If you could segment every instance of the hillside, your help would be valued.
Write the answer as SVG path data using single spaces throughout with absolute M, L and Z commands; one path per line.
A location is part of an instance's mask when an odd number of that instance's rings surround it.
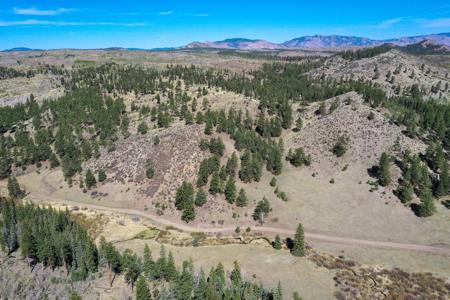
M 145 285 L 158 299 L 189 298 L 196 292 L 206 299 L 233 299 L 236 292 L 244 299 L 289 299 L 296 292 L 305 299 L 385 299 L 379 295 L 389 295 L 393 298 L 444 299 L 449 297 L 450 215 L 449 135 L 450 131 L 450 81 L 444 55 L 428 40 L 409 48 L 410 53 L 388 46 L 331 53 L 311 50 L 292 57 L 281 51 L 253 52 L 261 47 L 274 50 L 275 44 L 260 40 L 231 39 L 223 41 L 190 45 L 215 51 L 191 51 L 185 50 L 154 52 L 122 49 L 30 51 L 4 52 L 0 54 L 0 198 L 1 240 L 0 295 L 31 295 L 28 299 L 64 297 L 73 292 L 87 299 L 130 298 Z M 372 45 L 370 40 L 334 36 L 297 39 L 289 47 L 346 47 L 353 44 Z M 419 46 L 439 52 L 433 55 L 413 50 Z M 240 50 L 228 55 L 216 49 Z

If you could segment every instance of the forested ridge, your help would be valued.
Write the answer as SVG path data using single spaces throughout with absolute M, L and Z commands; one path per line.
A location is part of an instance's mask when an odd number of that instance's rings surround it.
M 378 86 L 371 82 L 348 80 L 333 80 L 322 76 L 314 79 L 307 72 L 320 66 L 321 62 L 313 59 L 295 63 L 265 63 L 261 69 L 240 74 L 210 69 L 205 70 L 194 66 L 169 65 L 163 70 L 113 64 L 76 68 L 69 72 L 64 82 L 67 94 L 53 101 L 47 100 L 38 105 L 32 94 L 26 103 L 0 109 L 0 178 L 9 177 L 12 169 L 34 164 L 39 165 L 48 160 L 51 168 L 61 165 L 65 177 L 69 183 L 76 174 L 87 176 L 80 188 L 89 188 L 95 185 L 96 180 L 91 171 L 82 169 L 83 162 L 100 155 L 100 147 L 114 150 L 114 141 L 130 134 L 128 112 L 121 96 L 131 93 L 138 95 L 151 94 L 157 105 L 152 107 L 131 105 L 131 111 L 138 111 L 141 116 L 149 116 L 155 127 L 168 127 L 177 119 L 189 124 L 205 124 L 205 134 L 226 133 L 234 140 L 236 149 L 240 152 L 240 169 L 231 175 L 220 171 L 223 167 L 211 160 L 201 166 L 196 187 L 201 188 L 211 179 L 214 188 L 208 190 L 212 194 L 226 194 L 230 203 L 234 203 L 235 195 L 233 184 L 236 175 L 243 182 L 259 181 L 263 167 L 276 176 L 282 172 L 285 153 L 296 149 L 284 149 L 280 136 L 283 130 L 289 130 L 295 121 L 296 125 L 301 124 L 301 119 L 294 121 L 293 102 L 306 103 L 320 101 L 354 91 L 362 94 L 366 103 L 373 107 L 384 106 L 392 111 L 392 120 L 407 127 L 407 135 L 441 145 L 446 152 L 450 146 L 450 104 L 433 100 L 425 100 L 418 86 L 413 86 L 402 94 L 390 97 Z M 241 110 L 216 111 L 198 107 L 197 98 L 189 95 L 185 90 L 198 85 L 197 97 L 208 96 L 208 88 L 215 87 L 259 99 L 259 115 L 255 118 Z M 311 161 L 298 149 L 298 159 L 288 154 L 288 161 L 298 166 Z M 149 130 L 147 123 L 141 122 L 137 128 L 139 133 L 144 134 Z M 190 203 L 187 221 L 195 217 L 192 213 L 193 207 Z M 223 156 L 219 153 L 212 152 L 213 156 Z M 442 168 L 435 171 L 441 174 Z

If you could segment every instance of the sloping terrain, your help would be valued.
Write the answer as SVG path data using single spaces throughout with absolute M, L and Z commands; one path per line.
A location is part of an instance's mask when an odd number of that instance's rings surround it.
M 289 295 L 298 289 L 306 299 L 339 298 L 377 299 L 388 293 L 399 297 L 420 294 L 423 299 L 434 293 L 444 299 L 448 294 L 446 256 L 450 250 L 450 211 L 445 205 L 448 195 L 435 193 L 436 179 L 444 174 L 444 167 L 428 167 L 425 154 L 432 141 L 444 144 L 440 162 L 447 163 L 448 149 L 445 144 L 446 124 L 441 135 L 424 126 L 413 135 L 388 105 L 369 106 L 364 89 L 350 92 L 350 83 L 343 90 L 326 79 L 348 81 L 361 79 L 378 84 L 389 96 L 409 93 L 417 87 L 424 96 L 423 103 L 434 104 L 428 97 L 444 101 L 450 94 L 447 68 L 431 64 L 424 59 L 394 50 L 368 58 L 348 60 L 340 56 L 293 62 L 285 60 L 260 68 L 265 61 L 259 58 L 231 57 L 215 53 L 187 52 L 148 53 L 143 51 L 56 51 L 36 55 L 11 53 L 12 57 L 20 56 L 22 71 L 44 62 L 59 65 L 63 74 L 78 74 L 81 78 L 70 88 L 64 91 L 68 97 L 51 102 L 50 111 L 40 111 L 38 104 L 20 110 L 2 119 L 2 171 L 18 180 L 17 185 L 25 189 L 26 195 L 16 189 L 12 180 L 0 180 L 1 195 L 17 193 L 26 200 L 64 209 L 67 204 L 73 216 L 97 243 L 102 235 L 122 252 L 129 248 L 141 255 L 146 242 L 155 253 L 163 243 L 176 254 L 176 264 L 191 257 L 207 270 L 222 260 L 228 271 L 236 259 L 242 262 L 243 276 L 274 289 L 278 276 Z M 437 211 L 420 218 L 411 207 L 423 205 L 421 186 L 413 190 L 410 203 L 402 203 L 395 192 L 406 176 L 400 162 L 407 150 L 416 155 L 424 167 L 420 175 L 430 181 L 428 188 Z M 131 296 L 125 273 L 111 289 L 103 273 L 104 266 L 99 265 L 101 270 L 93 280 L 74 288 L 88 297 L 99 293 L 118 298 Z M 29 291 L 41 285 L 46 293 L 63 296 L 69 292 L 67 278 L 61 271 L 49 279 L 49 269 L 36 269 L 30 280 L 23 281 Z M 35 91 L 38 102 L 60 89 L 56 78 L 38 74 L 30 78 L 28 84 L 42 83 Z M 303 224 L 307 246 L 305 258 L 297 258 L 288 253 L 297 224 Z M 16 275 L 8 275 L 0 288 L 22 295 L 15 282 L 27 267 L 21 261 Z M 31 90 L 23 76 L 0 81 L 11 94 L 23 84 L 24 92 Z M 384 152 L 389 157 L 386 168 L 392 180 L 383 186 L 373 167 L 381 168 L 380 158 Z M 202 161 L 217 154 L 216 160 L 209 164 L 207 181 L 196 186 Z M 297 165 L 288 155 L 299 148 L 312 160 Z M 234 152 L 237 158 L 236 169 L 230 173 L 225 166 Z M 206 194 L 206 203 L 200 205 L 193 199 L 201 188 Z M 242 189 L 249 203 L 237 205 L 236 194 Z M 271 248 L 276 234 L 282 237 L 280 251 Z M 16 272 L 13 259 L 6 258 L 6 272 Z M 233 199 L 226 201 L 228 182 L 232 182 Z M 155 70 L 132 68 L 127 64 L 150 66 Z M 193 210 L 193 219 L 183 218 L 188 207 Z M 184 199 L 191 201 L 181 209 L 175 203 Z M 93 68 L 108 62 L 118 63 L 104 68 Z M 325 249 L 334 255 L 322 254 L 317 249 Z M 212 190 L 213 178 L 217 178 L 216 191 Z M 221 145 L 213 145 L 210 139 L 218 139 Z M 421 274 L 408 274 L 393 267 Z M 424 291 L 428 282 L 435 286 Z M 49 280 L 62 285 L 49 286 Z M 345 150 L 335 151 L 338 143 Z M 408 278 L 416 284 L 408 287 Z M 426 270 L 440 277 L 434 279 Z M 147 173 L 153 165 L 154 174 Z M 182 67 L 170 65 L 182 62 Z M 192 183 L 190 190 L 183 187 Z
M 19 103 L 24 103 L 30 98 L 30 94 L 33 94 L 34 98 L 39 102 L 45 99 L 54 99 L 59 97 L 64 94 L 64 90 L 61 86 L 61 78 L 58 76 L 39 74 L 30 78 L 22 77 L 0 80 L 0 106 L 12 106 Z
M 390 51 L 370 58 L 365 58 L 353 61 L 346 60 L 338 56 L 331 58 L 320 68 L 313 71 L 313 75 L 320 76 L 324 75 L 338 80 L 361 79 L 374 82 L 378 84 L 385 90 L 388 95 L 398 95 L 405 91 L 409 91 L 413 85 L 416 85 L 421 92 L 428 97 L 439 98 L 437 99 L 449 98 L 450 92 L 449 84 L 450 80 L 448 69 L 431 65 L 419 57 L 408 55 L 397 50 Z

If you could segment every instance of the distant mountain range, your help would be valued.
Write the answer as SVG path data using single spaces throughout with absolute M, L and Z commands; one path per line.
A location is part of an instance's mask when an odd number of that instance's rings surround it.
M 24 51 L 41 51 L 41 49 L 33 49 L 25 47 L 16 47 L 14 48 L 9 49 L 1 51 L 3 52 L 7 52 Z
M 393 39 L 377 40 L 363 37 L 336 35 L 322 35 L 304 36 L 292 39 L 282 43 L 275 43 L 260 39 L 232 38 L 219 41 L 193 42 L 187 45 L 180 47 L 167 47 L 147 49 L 139 48 L 129 48 L 115 47 L 92 49 L 90 50 L 117 50 L 140 51 L 167 51 L 187 49 L 198 49 L 205 48 L 239 50 L 290 49 L 334 49 L 356 47 L 367 47 L 385 44 L 390 44 L 402 47 L 421 43 L 425 41 L 429 44 L 438 45 L 450 47 L 450 33 L 440 33 L 434 34 L 415 36 L 397 38 Z M 25 51 L 42 51 L 42 49 L 32 49 L 24 47 L 18 47 L 2 51 L 4 52 Z
M 270 49 L 327 49 L 336 48 L 359 47 L 375 46 L 387 43 L 399 46 L 405 46 L 418 43 L 424 41 L 428 41 L 434 44 L 450 46 L 450 33 L 435 34 L 416 36 L 398 38 L 394 39 L 376 40 L 363 37 L 335 35 L 319 35 L 298 37 L 279 44 L 259 39 L 233 38 L 220 41 L 193 42 L 181 48 L 187 49 L 202 48 L 235 49 L 247 50 Z

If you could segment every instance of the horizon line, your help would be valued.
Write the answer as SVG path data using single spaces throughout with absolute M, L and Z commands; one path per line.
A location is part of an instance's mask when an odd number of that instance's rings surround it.
M 414 38 L 427 36 L 440 35 L 450 35 L 450 32 L 439 32 L 435 33 L 416 35 L 400 36 L 381 39 L 376 39 L 361 35 L 330 34 L 316 34 L 297 36 L 283 42 L 279 43 L 272 42 L 266 39 L 259 38 L 232 37 L 219 40 L 215 40 L 193 41 L 187 44 L 179 46 L 165 46 L 149 48 L 118 46 L 92 47 L 94 48 L 61 47 L 57 48 L 37 48 L 25 46 L 18 46 L 10 48 L 6 48 L 0 49 L 0 52 L 5 52 L 11 50 L 18 49 L 25 49 L 29 51 L 45 51 L 68 50 L 100 50 L 113 49 L 115 48 L 125 50 L 130 50 L 134 49 L 139 50 L 155 50 L 159 49 L 176 50 L 182 50 L 186 46 L 193 43 L 221 42 L 229 40 L 240 39 L 244 40 L 257 41 L 265 41 L 277 45 L 281 45 L 287 42 L 297 39 L 308 37 L 345 37 L 360 38 L 367 39 L 372 41 L 379 42 L 405 38 Z M 316 48 L 321 50 L 321 47 Z M 233 51 L 233 48 L 228 49 Z

